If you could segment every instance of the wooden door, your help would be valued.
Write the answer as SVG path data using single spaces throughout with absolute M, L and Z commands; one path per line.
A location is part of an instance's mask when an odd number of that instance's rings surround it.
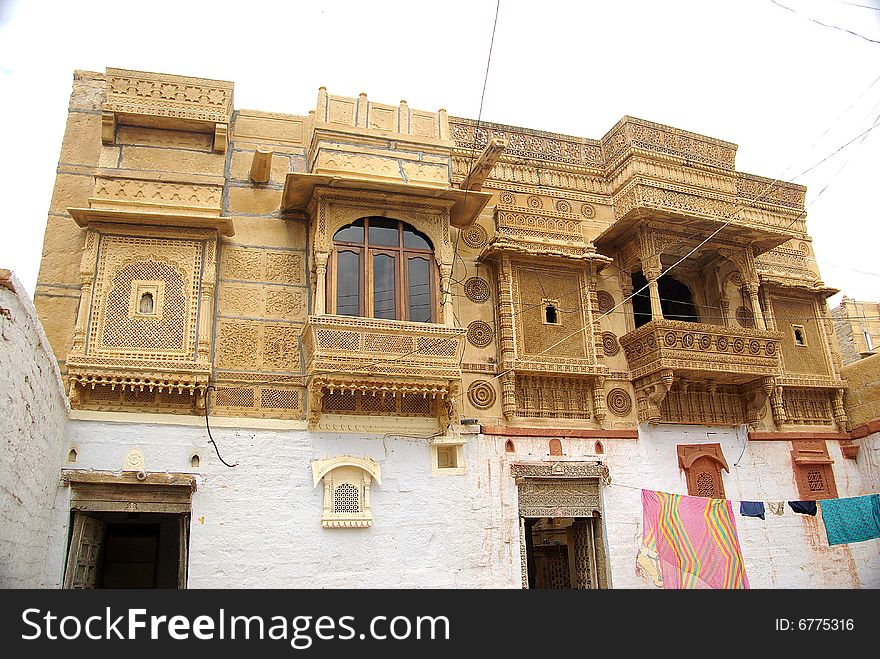
M 64 589 L 96 589 L 98 574 L 98 566 L 104 540 L 105 530 L 105 523 L 99 519 L 92 517 L 78 511 L 74 515 L 73 532 L 71 536 L 64 582 Z
M 178 574 L 178 589 L 186 589 L 188 576 L 188 558 L 189 530 L 190 514 L 182 514 L 178 516 L 179 530 L 179 543 Z

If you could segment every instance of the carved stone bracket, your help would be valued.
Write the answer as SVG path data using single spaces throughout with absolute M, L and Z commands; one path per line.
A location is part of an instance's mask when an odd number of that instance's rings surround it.
M 643 422 L 658 423 L 662 417 L 661 406 L 674 381 L 674 372 L 670 369 L 665 369 L 637 381 L 635 385 L 639 420 Z

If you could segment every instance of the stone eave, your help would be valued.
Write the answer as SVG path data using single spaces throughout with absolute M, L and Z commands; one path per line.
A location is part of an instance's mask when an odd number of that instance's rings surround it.
M 287 173 L 281 203 L 281 212 L 305 212 L 315 192 L 316 188 L 320 187 L 344 190 L 363 190 L 451 201 L 450 222 L 453 226 L 460 228 L 469 226 L 475 221 L 492 197 L 491 193 L 468 191 L 447 187 L 433 187 L 396 182 L 307 173 Z
M 212 216 L 202 214 L 155 212 L 136 210 L 117 210 L 86 208 L 68 208 L 69 213 L 79 227 L 86 228 L 96 223 L 107 224 L 142 225 L 165 227 L 175 227 L 205 229 L 214 229 L 221 235 L 229 237 L 235 235 L 234 223 L 232 217 Z
M 731 240 L 741 243 L 745 237 L 756 249 L 756 254 L 761 254 L 787 242 L 792 236 L 737 223 L 734 219 L 725 225 L 725 221 L 719 218 L 679 214 L 663 210 L 641 207 L 633 210 L 615 221 L 593 240 L 595 248 L 605 251 L 614 249 L 627 240 L 634 239 L 637 226 L 643 221 L 667 221 L 673 227 L 701 232 L 700 239 L 712 235 L 720 240 Z M 711 241 L 706 245 L 711 249 Z M 721 230 L 714 234 L 720 227 Z

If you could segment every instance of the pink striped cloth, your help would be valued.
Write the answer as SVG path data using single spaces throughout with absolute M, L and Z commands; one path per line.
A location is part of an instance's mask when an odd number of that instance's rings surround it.
M 698 588 L 733 589 L 750 588 L 743 564 L 733 510 L 728 500 L 686 496 L 646 490 L 642 490 L 643 516 L 643 545 L 637 560 L 637 570 L 649 577 L 660 587 L 693 589 Z

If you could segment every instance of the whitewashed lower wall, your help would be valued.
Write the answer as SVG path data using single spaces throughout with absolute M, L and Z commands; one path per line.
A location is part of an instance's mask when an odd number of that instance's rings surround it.
M 219 464 L 202 427 L 69 421 L 66 438 L 80 449 L 77 469 L 119 470 L 128 447 L 137 445 L 144 451 L 147 470 L 198 473 L 199 487 L 193 498 L 189 587 L 521 587 L 516 486 L 508 471 L 511 461 L 549 460 L 547 438 L 513 437 L 516 453 L 504 452 L 505 437 L 472 435 L 465 446 L 467 475 L 431 477 L 428 440 L 219 428 L 213 431 L 226 460 L 240 462 L 233 470 Z M 746 442 L 746 430 L 683 426 L 640 427 L 639 440 L 603 439 L 604 456 L 595 454 L 595 439 L 563 439 L 564 459 L 603 459 L 609 467 L 613 483 L 603 489 L 603 517 L 611 586 L 619 588 L 648 587 L 633 568 L 641 537 L 640 487 L 686 493 L 686 482 L 677 465 L 677 443 L 719 442 L 732 471 L 723 475 L 726 494 L 731 499 L 786 500 L 799 498 L 791 467 L 789 441 Z M 787 511 L 783 517 L 768 515 L 765 521 L 740 516 L 734 507 L 748 577 L 753 588 L 806 587 L 880 587 L 880 554 L 877 541 L 828 548 L 821 520 Z M 383 483 L 371 488 L 374 525 L 371 529 L 323 529 L 320 524 L 322 488 L 312 486 L 310 460 L 342 454 L 367 455 L 380 463 Z M 836 442 L 828 442 L 840 497 L 877 491 L 858 462 L 844 459 Z M 57 532 L 54 570 L 60 582 L 66 534 Z M 189 467 L 193 450 L 202 457 L 199 470 Z M 57 522 L 65 525 L 63 490 Z M 869 454 L 863 441 L 860 461 Z
M 211 429 L 226 461 L 240 463 L 232 469 L 222 466 L 206 441 L 205 428 L 162 425 L 138 425 L 71 420 L 67 428 L 68 440 L 80 448 L 76 469 L 120 470 L 126 450 L 135 445 L 143 450 L 147 470 L 199 473 L 199 486 L 193 497 L 189 577 L 189 587 L 501 587 L 519 584 L 520 566 L 515 498 L 492 453 L 493 443 L 479 442 L 475 434 L 465 447 L 468 470 L 465 476 L 432 477 L 428 440 L 309 433 L 298 431 Z M 310 460 L 342 454 L 371 457 L 382 465 L 382 485 L 372 484 L 371 493 L 374 526 L 368 529 L 323 529 L 320 522 L 323 487 L 313 487 Z M 201 468 L 193 470 L 189 461 L 194 450 L 200 454 Z M 56 574 L 61 575 L 64 551 L 57 551 Z
M 47 535 L 58 526 L 52 523 L 52 510 L 60 470 L 67 454 L 63 440 L 64 425 L 67 417 L 67 404 L 57 365 L 30 299 L 19 283 L 6 271 L 0 271 L 0 350 L 0 588 L 35 588 L 49 585 L 46 580 Z

